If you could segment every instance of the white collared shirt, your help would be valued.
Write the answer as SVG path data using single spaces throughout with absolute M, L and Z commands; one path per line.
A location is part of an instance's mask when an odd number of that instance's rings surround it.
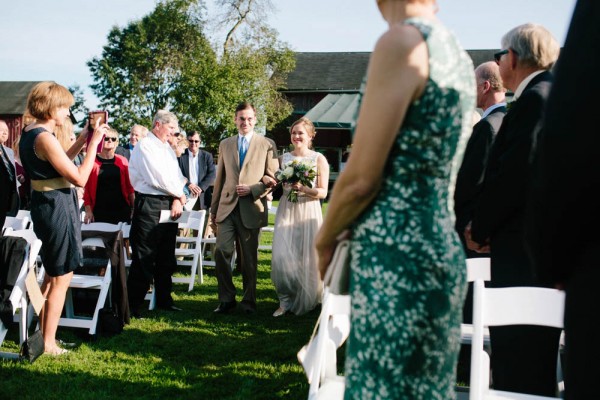
M 243 136 L 238 133 L 238 150 L 241 146 L 242 141 L 242 137 L 245 137 L 247 141 L 248 147 L 249 148 L 251 140 L 254 134 L 254 132 L 250 132 Z M 248 150 L 247 148 L 246 150 Z
M 506 102 L 502 102 L 493 105 L 487 108 L 483 113 L 481 117 L 481 119 L 482 119 L 488 116 L 491 112 L 497 108 L 504 106 L 506 106 Z
M 189 181 L 193 184 L 198 185 L 199 166 L 198 161 L 198 157 L 200 152 L 199 150 L 195 156 L 191 151 L 188 150 L 189 162 L 189 173 L 190 177 Z
M 512 102 L 513 101 L 515 101 L 519 98 L 526 87 L 536 76 L 546 71 L 544 70 L 540 70 L 534 72 L 529 75 L 520 83 L 515 91 Z
M 150 131 L 147 136 L 138 142 L 132 151 L 129 163 L 129 174 L 131 183 L 135 191 L 146 194 L 155 195 L 168 195 L 176 197 L 182 197 L 184 193 L 183 190 L 186 180 L 180 171 L 175 153 L 167 141 L 164 143 Z

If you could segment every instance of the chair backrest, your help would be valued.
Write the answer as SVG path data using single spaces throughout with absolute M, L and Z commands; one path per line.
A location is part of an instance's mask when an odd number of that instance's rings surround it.
M 324 398 L 342 398 L 344 390 L 343 378 L 337 376 L 337 350 L 348 337 L 350 330 L 350 295 L 336 295 L 329 292 L 327 287 L 323 296 L 323 302 L 318 329 L 314 343 L 315 349 L 308 349 L 307 358 L 313 360 L 311 365 L 303 364 L 309 376 L 309 399 Z M 327 395 L 323 394 L 323 388 L 327 387 Z
M 82 224 L 81 227 L 81 231 L 112 232 L 117 232 L 121 230 L 122 223 L 114 224 L 107 223 L 101 222 L 92 222 L 94 223 Z M 95 238 L 87 238 L 82 241 L 82 247 L 105 247 L 104 242 L 99 238 Z
M 467 268 L 467 282 L 473 282 L 477 280 L 491 281 L 491 260 L 488 256 L 483 258 L 469 258 L 466 260 Z
M 188 211 L 190 212 L 187 222 L 178 223 L 178 227 L 181 229 L 193 229 L 198 231 L 200 237 L 201 237 L 204 229 L 204 222 L 206 214 L 206 210 Z
M 28 268 L 35 266 L 37 258 L 42 246 L 42 241 L 38 239 L 33 230 L 29 229 L 13 230 L 6 230 L 5 235 L 7 236 L 20 237 L 24 239 L 28 242 L 30 246 L 29 253 L 29 259 Z
M 26 229 L 29 224 L 29 220 L 30 221 L 28 217 L 23 217 L 23 218 L 7 216 L 3 226 L 3 231 L 7 228 L 11 228 L 16 231 L 18 230 L 22 230 Z
M 491 326 L 522 325 L 533 325 L 563 328 L 565 293 L 561 291 L 549 288 L 531 287 L 486 288 L 482 279 L 474 280 L 473 333 L 471 363 L 470 399 L 475 400 L 483 399 L 485 394 L 489 389 L 489 357 L 483 349 L 484 335 L 484 328 Z
M 26 219 L 28 221 L 27 224 L 26 229 L 32 229 L 33 227 L 33 223 L 31 219 L 31 211 L 27 210 L 19 210 L 17 213 L 16 218 Z

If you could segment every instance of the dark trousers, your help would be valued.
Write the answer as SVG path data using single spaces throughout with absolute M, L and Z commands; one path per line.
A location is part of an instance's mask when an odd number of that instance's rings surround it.
M 565 331 L 565 363 L 564 367 L 565 383 L 565 395 L 567 400 L 578 400 L 598 398 L 598 379 L 600 375 L 600 347 L 597 342 L 600 335 L 600 291 L 597 286 L 600 281 L 600 270 L 597 264 L 582 269 L 575 272 L 566 286 Z
M 561 329 L 535 326 L 508 326 L 506 327 L 490 327 L 492 383 L 494 389 L 515 392 L 533 394 L 542 396 L 555 397 L 557 388 L 556 373 L 559 340 Z
M 258 239 L 260 228 L 256 229 L 249 229 L 244 227 L 239 211 L 238 205 L 226 219 L 218 224 L 218 229 L 215 253 L 216 272 L 218 283 L 219 302 L 231 302 L 235 300 L 236 290 L 232 280 L 231 261 L 236 240 L 239 242 L 241 252 L 237 255 L 241 260 L 241 264 L 243 283 L 243 294 L 242 305 L 248 309 L 256 309 L 256 288 L 258 245 Z
M 134 311 L 138 311 L 153 280 L 157 307 L 168 307 L 174 303 L 171 296 L 172 284 L 171 274 L 176 270 L 175 246 L 178 224 L 174 223 L 159 223 L 160 210 L 170 210 L 173 198 L 168 196 L 152 196 L 136 193 L 135 203 L 130 238 L 132 250 L 132 260 L 127 283 L 130 308 Z

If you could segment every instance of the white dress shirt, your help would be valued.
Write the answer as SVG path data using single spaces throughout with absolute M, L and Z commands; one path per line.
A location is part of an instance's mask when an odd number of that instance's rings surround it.
M 131 183 L 135 191 L 145 194 L 154 195 L 168 195 L 180 198 L 184 194 L 183 190 L 186 180 L 180 171 L 175 153 L 168 142 L 164 143 L 151 132 L 149 132 L 146 138 L 139 141 L 131 152 L 131 157 L 129 163 L 129 174 Z
M 198 185 L 198 176 L 199 172 L 198 157 L 200 152 L 198 151 L 195 156 L 191 151 L 188 151 L 189 163 L 189 167 L 190 183 L 197 185 Z

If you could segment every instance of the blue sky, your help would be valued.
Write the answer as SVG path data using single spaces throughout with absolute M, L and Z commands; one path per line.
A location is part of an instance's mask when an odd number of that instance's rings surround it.
M 0 80 L 11 81 L 54 80 L 64 85 L 78 84 L 85 90 L 87 107 L 96 108 L 96 100 L 87 86 L 92 82 L 86 62 L 95 56 L 99 56 L 109 31 L 115 25 L 122 27 L 132 20 L 138 19 L 153 10 L 156 0 L 104 0 L 100 2 L 85 0 L 0 0 Z M 377 9 L 375 0 L 271 0 L 277 9 L 269 17 L 269 24 L 279 31 L 280 37 L 296 51 L 370 51 L 386 26 Z M 576 0 L 438 0 L 439 9 L 438 18 L 456 34 L 465 49 L 498 48 L 501 36 L 513 27 L 526 22 L 540 23 L 548 28 L 562 46 Z

